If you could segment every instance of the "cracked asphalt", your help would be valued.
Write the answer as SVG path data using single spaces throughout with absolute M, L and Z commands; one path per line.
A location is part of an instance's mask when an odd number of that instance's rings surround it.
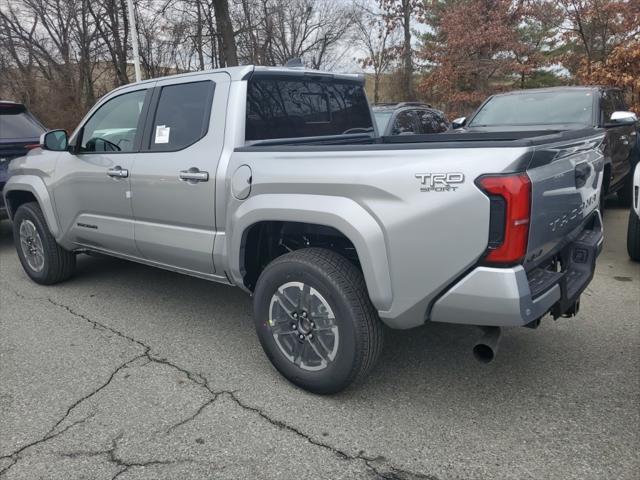
M 136 479 L 339 478 L 418 479 L 635 479 L 640 478 L 640 265 L 629 262 L 625 248 L 627 209 L 613 208 L 605 212 L 606 242 L 594 280 L 584 295 L 579 317 L 556 321 L 546 318 L 538 330 L 516 329 L 506 332 L 496 361 L 488 366 L 475 363 L 470 350 L 479 333 L 474 328 L 432 324 L 410 331 L 387 331 L 386 344 L 379 366 L 366 381 L 341 394 L 328 397 L 315 396 L 295 388 L 280 377 L 263 354 L 253 330 L 250 298 L 239 290 L 119 260 L 80 256 L 74 279 L 53 287 L 36 286 L 23 273 L 12 245 L 10 223 L 0 222 L 0 479 Z

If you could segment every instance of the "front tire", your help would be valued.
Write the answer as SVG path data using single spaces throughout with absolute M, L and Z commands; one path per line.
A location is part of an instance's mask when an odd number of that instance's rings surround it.
M 47 285 L 58 283 L 67 279 L 72 275 L 75 268 L 75 254 L 66 250 L 59 246 L 48 228 L 42 212 L 39 206 L 35 201 L 21 205 L 17 210 L 13 219 L 13 231 L 14 241 L 20 261 L 25 271 L 30 278 L 37 283 Z
M 630 212 L 629 217 L 627 237 L 627 247 L 628 253 L 631 259 L 635 261 L 640 261 L 640 219 L 633 209 Z
M 259 277 L 254 294 L 254 319 L 258 336 L 265 353 L 275 367 L 283 376 L 296 385 L 313 393 L 328 394 L 339 392 L 366 375 L 374 366 L 382 347 L 382 325 L 368 295 L 362 274 L 353 264 L 333 251 L 319 248 L 309 248 L 292 252 L 277 258 L 268 265 Z

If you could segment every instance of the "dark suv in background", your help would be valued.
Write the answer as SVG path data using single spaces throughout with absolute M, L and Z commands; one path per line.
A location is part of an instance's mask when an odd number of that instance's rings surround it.
M 7 217 L 3 197 L 1 194 L 7 179 L 7 171 L 9 162 L 14 158 L 25 155 L 29 148 L 35 147 L 39 146 L 39 136 L 46 131 L 43 125 L 28 111 L 24 105 L 16 102 L 0 100 L 0 219 Z
M 625 206 L 630 204 L 632 191 L 631 180 L 634 165 L 637 161 L 633 152 L 637 139 L 637 118 L 632 112 L 628 112 L 621 90 L 615 88 L 579 86 L 581 87 L 557 87 L 542 89 L 518 90 L 489 97 L 475 112 L 469 119 L 461 118 L 453 121 L 453 128 L 466 132 L 542 131 L 556 132 L 566 130 L 590 128 L 601 128 L 605 130 L 604 152 L 605 156 L 605 174 L 602 187 L 602 201 L 609 194 L 617 193 L 620 200 Z
M 428 104 L 417 102 L 403 102 L 399 103 L 380 103 L 372 105 L 372 109 L 380 137 L 382 136 L 441 133 L 450 129 L 451 125 L 445 116 L 443 112 L 433 108 Z

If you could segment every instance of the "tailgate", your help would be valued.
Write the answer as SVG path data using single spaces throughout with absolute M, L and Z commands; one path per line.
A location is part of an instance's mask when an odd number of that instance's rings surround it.
M 529 271 L 548 261 L 582 233 L 587 222 L 593 217 L 599 206 L 599 194 L 603 176 L 604 158 L 600 147 L 604 137 L 603 133 L 585 138 L 537 147 L 533 153 L 527 172 L 532 184 L 530 226 L 527 253 L 524 266 Z

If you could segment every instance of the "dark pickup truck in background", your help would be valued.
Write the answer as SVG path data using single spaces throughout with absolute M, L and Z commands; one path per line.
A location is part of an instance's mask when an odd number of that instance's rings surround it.
M 8 166 L 10 161 L 15 158 L 25 155 L 30 147 L 39 146 L 39 136 L 46 131 L 42 124 L 29 112 L 23 104 L 9 101 L 0 100 L 0 220 L 6 217 L 7 214 L 2 194 L 3 189 L 8 177 Z
M 468 119 L 463 117 L 453 121 L 453 128 L 465 132 L 545 131 L 549 133 L 567 130 L 578 130 L 591 127 L 604 130 L 605 138 L 603 145 L 605 160 L 605 174 L 602 185 L 601 202 L 610 194 L 617 193 L 620 200 L 625 206 L 630 205 L 632 191 L 631 182 L 634 163 L 638 160 L 631 154 L 637 139 L 637 118 L 632 112 L 628 112 L 621 90 L 614 88 L 582 87 L 557 87 L 542 89 L 521 90 L 490 96 Z

